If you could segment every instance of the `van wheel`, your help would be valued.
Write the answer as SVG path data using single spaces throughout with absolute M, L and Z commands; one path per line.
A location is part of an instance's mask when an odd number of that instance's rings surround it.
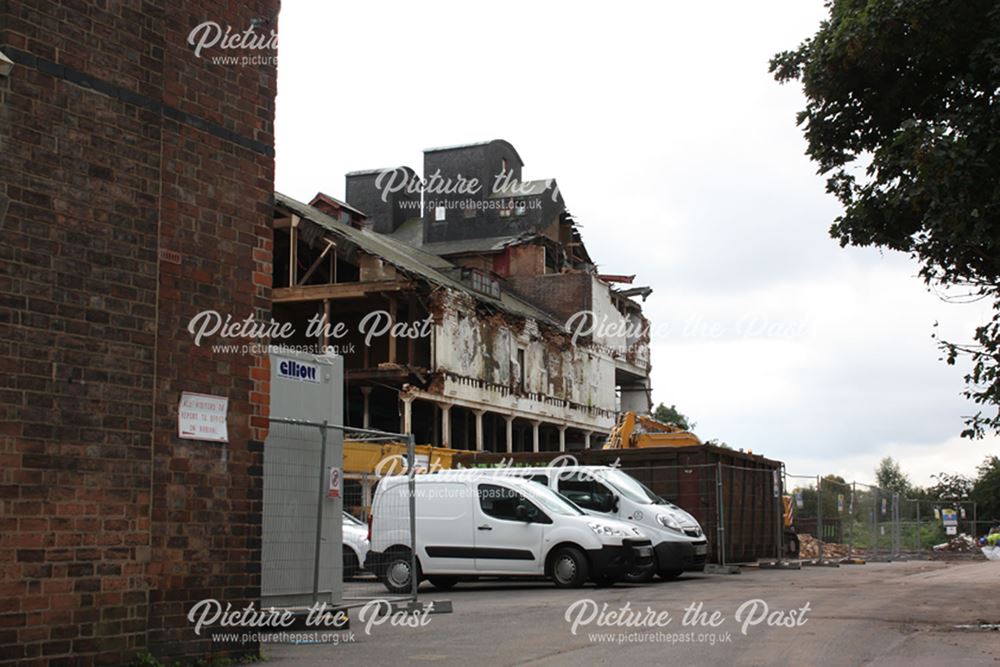
M 343 568 L 343 579 L 346 580 L 354 578 L 360 569 L 358 559 L 352 548 L 343 545 L 343 554 L 342 558 Z
M 683 574 L 683 570 L 667 570 L 659 572 L 660 577 L 665 580 L 674 580 L 678 578 Z
M 458 577 L 438 577 L 432 576 L 427 578 L 431 585 L 438 589 L 444 590 L 452 588 L 458 581 Z
M 387 554 L 384 568 L 383 583 L 390 592 L 396 594 L 409 594 L 412 590 L 412 578 L 414 574 L 420 580 L 420 570 L 419 561 L 416 565 L 416 573 L 412 572 L 410 553 L 406 551 L 397 551 Z
M 589 565 L 586 555 L 576 547 L 564 547 L 557 550 L 550 559 L 550 572 L 556 586 L 562 588 L 577 588 L 582 587 L 589 577 Z
M 651 565 L 641 568 L 634 568 L 624 574 L 623 582 L 635 584 L 646 583 L 652 580 L 656 573 L 655 567 Z

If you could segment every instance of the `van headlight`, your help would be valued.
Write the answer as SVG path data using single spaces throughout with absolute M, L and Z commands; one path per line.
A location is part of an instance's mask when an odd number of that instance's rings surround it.
M 596 534 L 600 535 L 616 537 L 625 537 L 626 535 L 625 531 L 619 528 L 604 524 L 593 522 L 587 524 Z
M 669 529 L 679 532 L 683 532 L 681 525 L 673 516 L 666 514 L 657 514 L 657 521 L 663 526 Z

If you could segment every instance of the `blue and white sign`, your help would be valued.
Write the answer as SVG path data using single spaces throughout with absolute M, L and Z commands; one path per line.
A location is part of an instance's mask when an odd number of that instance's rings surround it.
M 279 359 L 278 364 L 277 373 L 279 377 L 303 382 L 320 383 L 319 369 L 317 365 L 290 359 Z

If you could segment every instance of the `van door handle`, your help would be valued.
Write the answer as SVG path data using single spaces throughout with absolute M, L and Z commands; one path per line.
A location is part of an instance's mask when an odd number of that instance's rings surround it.
M 492 526 L 488 525 L 480 525 L 482 526 L 478 526 L 478 530 L 485 531 L 492 531 Z

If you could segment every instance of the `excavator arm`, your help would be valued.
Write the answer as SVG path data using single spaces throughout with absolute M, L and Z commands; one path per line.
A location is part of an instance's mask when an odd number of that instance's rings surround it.
M 673 424 L 662 423 L 646 416 L 641 416 L 632 411 L 621 414 L 602 449 L 623 449 L 666 446 L 671 447 L 693 446 L 702 444 L 696 435 Z

